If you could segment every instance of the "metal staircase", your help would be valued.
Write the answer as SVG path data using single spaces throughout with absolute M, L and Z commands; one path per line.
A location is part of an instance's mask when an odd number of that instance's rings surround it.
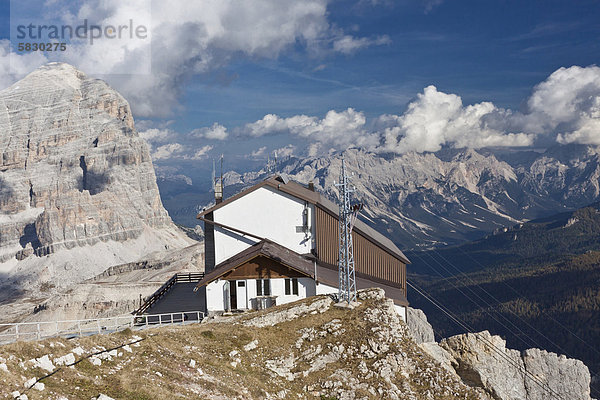
M 144 302 L 139 308 L 131 314 L 137 315 L 141 315 L 145 313 L 155 304 L 171 290 L 176 284 L 181 283 L 189 283 L 198 282 L 204 277 L 205 273 L 179 273 L 174 275 L 164 284 L 156 291 L 144 301 Z

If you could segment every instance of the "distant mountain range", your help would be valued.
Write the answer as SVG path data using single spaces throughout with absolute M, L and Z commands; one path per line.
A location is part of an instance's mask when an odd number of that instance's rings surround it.
M 460 243 L 480 238 L 494 231 L 533 219 L 584 206 L 600 199 L 600 149 L 594 146 L 568 145 L 536 151 L 520 151 L 501 149 L 448 149 L 433 153 L 410 153 L 402 155 L 378 154 L 352 149 L 329 156 L 303 158 L 290 157 L 280 162 L 276 169 L 245 172 L 228 172 L 225 176 L 225 196 L 230 195 L 276 172 L 285 173 L 292 179 L 305 183 L 313 181 L 317 189 L 330 195 L 332 199 L 338 198 L 333 182 L 339 179 L 341 156 L 345 158 L 349 172 L 354 174 L 352 181 L 356 187 L 355 200 L 365 204 L 363 219 L 376 228 L 388 234 L 401 248 L 412 249 Z M 195 224 L 194 212 L 213 201 L 208 186 L 209 178 L 201 188 L 191 184 L 182 171 L 172 170 L 161 173 L 159 168 L 159 186 L 164 204 L 175 222 L 190 226 Z

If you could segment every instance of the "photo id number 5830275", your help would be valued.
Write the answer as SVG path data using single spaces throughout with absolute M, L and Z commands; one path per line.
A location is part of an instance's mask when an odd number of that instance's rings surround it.
M 31 43 L 18 43 L 17 49 L 19 52 L 23 52 L 40 51 L 44 52 L 61 51 L 66 51 L 67 47 L 67 43 L 38 43 L 35 42 Z

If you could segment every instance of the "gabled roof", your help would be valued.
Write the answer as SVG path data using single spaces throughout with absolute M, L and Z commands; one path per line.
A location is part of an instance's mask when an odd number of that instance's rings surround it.
M 203 286 L 219 278 L 249 261 L 259 256 L 265 256 L 286 266 L 314 279 L 314 264 L 310 260 L 287 248 L 271 241 L 263 240 L 259 242 L 215 266 L 215 269 L 206 274 L 204 278 L 198 283 L 197 287 Z
M 317 192 L 312 190 L 301 184 L 291 180 L 284 184 L 284 179 L 278 176 L 273 176 L 250 187 L 210 208 L 198 214 L 197 218 L 202 218 L 206 215 L 225 206 L 250 193 L 258 189 L 266 186 L 281 191 L 290 195 L 308 202 L 321 208 L 333 216 L 339 218 L 339 209 L 337 205 L 324 196 Z M 389 239 L 369 226 L 358 218 L 353 229 L 357 231 L 370 240 L 407 264 L 410 262 L 398 247 Z

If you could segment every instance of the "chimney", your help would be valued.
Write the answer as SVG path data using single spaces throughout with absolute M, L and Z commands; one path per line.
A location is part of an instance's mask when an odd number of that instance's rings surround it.
M 308 185 L 308 189 L 314 192 L 315 190 L 313 181 L 309 181 Z
M 223 201 L 223 167 L 223 155 L 221 155 L 220 160 L 220 166 L 221 170 L 220 173 L 220 177 L 215 177 L 215 162 L 213 159 L 213 170 L 212 175 L 213 185 L 215 197 L 215 203 L 218 204 Z
M 222 181 L 218 181 L 214 183 L 215 203 L 218 204 L 222 202 L 223 200 L 223 188 Z

